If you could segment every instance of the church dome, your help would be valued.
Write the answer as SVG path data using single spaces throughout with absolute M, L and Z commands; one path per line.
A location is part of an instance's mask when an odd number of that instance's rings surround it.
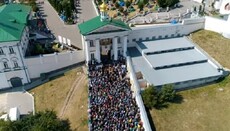
M 103 2 L 104 3 L 100 5 L 100 11 L 103 12 L 107 11 L 107 5 Z

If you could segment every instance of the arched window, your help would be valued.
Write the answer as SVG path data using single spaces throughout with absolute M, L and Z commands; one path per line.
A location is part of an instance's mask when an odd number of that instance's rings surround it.
M 9 67 L 8 62 L 10 61 L 8 59 L 4 58 L 0 60 L 0 61 L 2 64 L 4 69 L 8 69 Z
M 14 57 L 12 58 L 11 59 L 11 60 L 14 66 L 14 68 L 18 68 L 19 66 L 18 62 L 18 58 Z

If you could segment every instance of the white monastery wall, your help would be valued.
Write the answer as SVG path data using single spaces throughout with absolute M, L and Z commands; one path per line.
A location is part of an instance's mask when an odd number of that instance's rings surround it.
M 157 39 L 174 37 L 178 36 L 182 36 L 190 34 L 190 33 L 200 29 L 203 29 L 204 27 L 205 18 L 195 18 L 193 19 L 189 19 L 183 20 L 183 22 L 182 23 L 174 24 L 155 25 L 151 26 L 147 26 L 133 27 L 128 37 L 128 46 L 130 47 L 135 46 L 136 41 L 143 40 L 152 40 Z
M 149 122 L 146 112 L 143 102 L 142 98 L 140 93 L 141 93 L 139 84 L 135 73 L 134 70 L 131 59 L 128 55 L 127 58 L 127 66 L 130 76 L 130 80 L 132 84 L 133 89 L 134 87 L 134 92 L 133 94 L 137 103 L 138 108 L 139 106 L 141 117 L 142 122 L 143 120 L 143 127 L 144 127 L 146 131 L 151 131 L 150 123 Z
M 85 59 L 83 51 L 81 50 L 82 51 L 77 51 L 61 53 L 57 53 L 45 55 L 41 55 L 36 57 L 26 58 L 25 60 L 27 67 L 28 65 L 28 69 L 30 77 L 31 78 L 35 78 L 40 77 L 41 72 L 42 73 L 45 73 L 59 69 L 79 63 L 84 61 Z
M 230 38 L 230 28 L 229 30 L 230 24 L 230 15 L 227 17 L 229 17 L 228 20 L 226 20 L 210 17 L 206 16 L 205 19 L 206 19 L 205 22 L 205 28 L 203 29 L 212 31 L 222 34 L 224 37 L 229 38 Z

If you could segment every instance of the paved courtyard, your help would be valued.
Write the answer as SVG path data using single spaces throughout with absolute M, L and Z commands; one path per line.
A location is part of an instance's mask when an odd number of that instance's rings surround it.
M 82 48 L 81 39 L 81 37 L 79 31 L 77 27 L 77 24 L 82 23 L 80 22 L 86 21 L 96 16 L 96 13 L 93 7 L 92 1 L 90 0 L 83 0 L 78 3 L 80 4 L 77 4 L 78 14 L 77 13 L 78 19 L 78 23 L 73 25 L 65 25 L 63 21 L 60 18 L 55 10 L 50 4 L 48 1 L 49 0 L 45 0 L 44 3 L 44 4 L 38 4 L 40 11 L 43 16 L 46 20 L 49 28 L 56 38 L 56 41 L 58 41 L 58 36 L 60 36 L 70 39 L 71 43 L 79 48 Z M 42 0 L 38 0 L 37 2 L 39 3 L 39 1 L 44 1 Z
M 1 93 L 0 96 L 0 112 L 6 112 L 8 113 L 10 108 L 18 107 L 20 114 L 28 114 L 28 112 L 33 112 L 33 102 L 34 104 L 33 98 L 29 93 L 21 91 L 14 91 L 16 92 Z

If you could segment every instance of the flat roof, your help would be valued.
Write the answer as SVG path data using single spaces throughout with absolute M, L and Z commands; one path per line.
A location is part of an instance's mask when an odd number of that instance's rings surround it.
M 219 72 L 213 65 L 208 62 L 199 63 L 182 66 L 175 67 L 162 69 L 156 70 L 150 67 L 146 60 L 144 58 L 141 54 L 136 47 L 130 47 L 132 48 L 128 48 L 129 54 L 131 57 L 135 71 L 141 71 L 145 79 L 150 83 L 156 86 L 159 86 L 167 84 L 182 82 L 192 80 L 217 76 L 221 76 L 223 72 Z
M 157 67 L 167 66 L 179 64 L 183 64 L 187 63 L 203 61 L 208 60 L 207 57 L 202 54 L 194 49 L 189 49 L 191 50 L 187 50 L 172 52 L 170 52 L 158 54 L 149 54 L 144 56 L 149 63 L 151 63 L 152 67 L 156 68 Z
M 155 52 L 169 50 L 174 49 L 194 47 L 194 46 L 187 38 L 183 37 L 178 37 L 180 38 L 175 38 L 165 39 L 159 40 L 147 41 L 138 42 L 138 46 L 146 53 L 151 52 Z

